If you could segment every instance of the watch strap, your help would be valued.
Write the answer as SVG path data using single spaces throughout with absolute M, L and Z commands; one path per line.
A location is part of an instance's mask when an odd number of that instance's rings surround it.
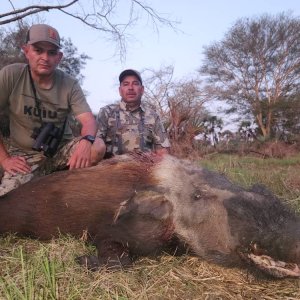
M 80 141 L 81 140 L 83 139 L 88 141 L 92 143 L 90 144 L 93 144 L 95 140 L 95 137 L 91 135 L 86 135 L 82 137 L 81 137 Z

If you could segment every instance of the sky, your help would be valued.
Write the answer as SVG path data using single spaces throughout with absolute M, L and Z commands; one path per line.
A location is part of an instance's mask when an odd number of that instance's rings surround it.
M 174 66 L 175 79 L 180 79 L 195 75 L 203 59 L 203 47 L 223 39 L 225 35 L 238 19 L 246 17 L 257 17 L 267 13 L 273 15 L 283 12 L 291 12 L 294 17 L 300 16 L 300 0 L 160 0 L 147 0 L 145 2 L 164 17 L 177 22 L 176 31 L 168 27 L 161 26 L 157 32 L 149 22 L 145 15 L 141 15 L 140 22 L 130 31 L 131 37 L 127 42 L 126 53 L 126 60 L 122 61 L 115 54 L 115 44 L 107 40 L 107 36 L 88 28 L 80 22 L 73 19 L 61 13 L 53 12 L 43 14 L 44 21 L 57 29 L 62 37 L 70 38 L 80 53 L 84 53 L 91 57 L 82 73 L 85 77 L 82 87 L 88 92 L 87 100 L 95 114 L 102 106 L 119 100 L 118 87 L 118 77 L 121 71 L 127 68 L 132 68 L 140 71 L 146 68 L 158 70 L 163 66 L 170 65 Z M 9 1 L 1 0 L 0 14 L 6 12 L 9 7 Z M 120 0 L 120 14 L 125 13 L 127 0 Z M 18 9 L 18 2 L 24 7 L 25 0 L 21 1 L 12 1 Z M 38 1 L 28 0 L 29 5 Z M 90 0 L 85 0 L 87 6 Z

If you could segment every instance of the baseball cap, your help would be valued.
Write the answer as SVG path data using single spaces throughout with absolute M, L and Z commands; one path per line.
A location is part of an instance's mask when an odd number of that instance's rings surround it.
M 128 69 L 123 71 L 122 71 L 119 76 L 119 82 L 121 83 L 126 76 L 135 76 L 140 82 L 142 85 L 142 79 L 140 73 L 137 71 L 132 69 Z
M 29 44 L 33 44 L 39 42 L 49 42 L 58 47 L 58 48 L 62 47 L 60 45 L 60 37 L 58 31 L 54 28 L 48 25 L 44 24 L 36 24 L 31 26 L 27 33 L 26 39 L 26 43 Z

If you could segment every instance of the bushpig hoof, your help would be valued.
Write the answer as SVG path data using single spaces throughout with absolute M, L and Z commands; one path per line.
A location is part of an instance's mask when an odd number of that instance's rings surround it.
M 103 267 L 109 270 L 118 270 L 126 268 L 131 266 L 132 262 L 126 254 L 121 255 L 123 256 L 116 256 L 118 255 L 111 256 L 108 258 L 102 258 L 99 260 L 97 256 L 90 255 L 92 256 L 85 255 L 78 257 L 75 260 L 78 264 L 86 268 L 91 271 L 97 271 Z
M 132 266 L 132 260 L 129 255 L 129 251 L 127 247 L 124 246 L 120 243 L 115 241 L 111 241 L 103 242 L 102 240 L 101 244 L 101 248 L 98 248 L 98 253 L 99 266 L 103 266 L 110 270 L 116 270 L 126 268 Z
M 82 255 L 84 256 L 77 257 L 76 256 L 75 261 L 80 265 L 86 268 L 91 271 L 96 271 L 98 270 L 100 266 L 99 262 L 98 257 L 94 256 Z
M 128 249 L 121 244 L 117 242 L 112 241 L 112 242 L 101 243 L 101 249 L 99 253 L 98 257 L 93 255 L 85 255 L 75 258 L 76 262 L 85 267 L 91 271 L 96 271 L 103 267 L 109 270 L 118 270 L 132 266 L 132 260 L 129 255 Z

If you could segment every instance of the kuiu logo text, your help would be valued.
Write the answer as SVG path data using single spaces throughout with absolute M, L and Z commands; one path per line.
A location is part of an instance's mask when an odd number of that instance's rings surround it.
M 25 105 L 24 108 L 24 115 L 27 115 L 32 116 L 45 118 L 50 119 L 57 119 L 57 113 L 58 112 L 44 109 L 38 109 L 40 108 Z

